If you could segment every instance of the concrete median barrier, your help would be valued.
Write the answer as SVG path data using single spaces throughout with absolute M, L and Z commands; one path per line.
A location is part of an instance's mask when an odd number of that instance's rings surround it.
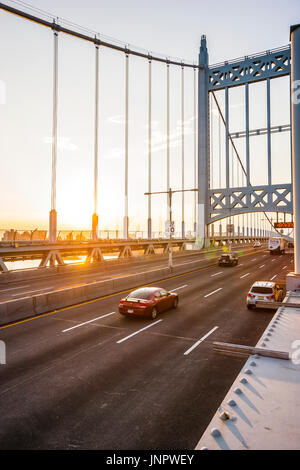
M 186 262 L 175 265 L 171 272 L 168 267 L 150 270 L 134 274 L 117 277 L 107 280 L 94 282 L 87 284 L 40 294 L 15 300 L 0 302 L 0 326 L 5 324 L 39 314 L 47 313 L 52 311 L 81 303 L 126 290 L 130 290 L 151 283 L 155 283 L 168 278 L 202 268 L 216 265 L 216 258 L 210 258 L 196 261 Z M 243 255 L 246 256 L 250 254 L 250 250 Z
M 21 320 L 31 316 L 35 314 L 33 300 L 32 296 L 27 298 L 19 299 L 0 303 L 0 325 L 6 324 L 15 321 Z

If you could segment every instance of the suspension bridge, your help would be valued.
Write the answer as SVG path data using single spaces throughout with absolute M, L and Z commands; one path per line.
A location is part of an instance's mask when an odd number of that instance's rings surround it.
M 291 74 L 291 50 L 290 45 L 217 64 L 210 65 L 206 36 L 202 35 L 198 62 L 192 64 L 184 61 L 167 58 L 144 51 L 104 40 L 97 34 L 92 35 L 57 18 L 47 18 L 0 3 L 1 10 L 7 14 L 13 14 L 53 32 L 52 159 L 51 188 L 51 204 L 48 230 L 22 231 L 11 229 L 2 231 L 2 242 L 16 242 L 47 241 L 57 249 L 45 258 L 61 264 L 62 258 L 55 255 L 60 243 L 66 239 L 93 243 L 108 238 L 128 240 L 128 247 L 138 239 L 148 239 L 150 247 L 154 238 L 169 238 L 172 231 L 172 238 L 196 240 L 198 249 L 221 240 L 238 239 L 251 242 L 254 238 L 266 238 L 275 232 L 274 221 L 293 219 L 293 193 L 291 180 L 281 184 L 273 184 L 271 136 L 276 133 L 291 133 L 291 123 L 271 126 L 271 81 Z M 94 187 L 93 191 L 94 211 L 92 215 L 90 231 L 58 230 L 59 215 L 56 209 L 56 193 L 58 138 L 58 111 L 59 63 L 58 56 L 59 40 L 62 35 L 68 35 L 76 39 L 90 43 L 94 50 L 95 71 L 94 82 Z M 125 92 L 124 159 L 123 230 L 100 230 L 101 210 L 98 203 L 99 177 L 99 114 L 101 107 L 99 100 L 99 54 L 103 48 L 109 48 L 124 56 L 125 68 Z M 131 56 L 148 62 L 148 81 L 145 85 L 145 92 L 148 96 L 148 181 L 143 196 L 148 198 L 146 232 L 136 230 L 130 223 L 128 186 L 130 181 L 129 166 L 129 117 L 130 113 L 129 72 Z M 165 66 L 166 98 L 166 152 L 164 165 L 166 169 L 165 187 L 159 193 L 165 193 L 166 215 L 166 231 L 154 232 L 152 202 L 155 195 L 152 189 L 152 104 L 153 100 L 152 69 L 153 61 Z M 170 70 L 173 66 L 181 71 L 181 188 L 170 188 L 171 171 L 179 171 L 171 167 L 170 124 Z M 187 188 L 185 181 L 185 112 L 184 79 L 187 68 L 193 71 L 194 132 L 193 149 L 193 160 L 194 188 Z M 249 85 L 259 82 L 266 82 L 267 127 L 251 129 L 249 122 Z M 252 185 L 250 142 L 256 135 L 265 135 L 267 140 L 267 172 L 264 185 Z M 230 91 L 238 86 L 244 88 L 244 113 L 245 129 L 230 133 Z M 175 232 L 169 196 L 170 190 L 181 193 L 181 230 Z M 193 212 L 194 226 L 186 229 L 185 212 L 185 194 L 190 191 L 194 193 Z M 217 185 L 215 154 L 221 155 L 221 134 L 224 139 L 225 155 L 224 169 L 218 162 L 219 180 Z M 218 116 L 219 149 L 216 153 L 216 131 L 213 127 L 215 111 Z M 239 139 L 245 139 L 245 156 L 241 156 L 235 142 Z M 291 167 L 291 149 L 286 147 L 284 162 Z M 225 95 L 224 113 L 217 95 L 220 90 Z M 3 248 L 1 269 L 5 270 L 5 249 Z M 223 186 L 221 173 L 226 176 Z
M 300 254 L 300 23 L 290 27 L 290 45 L 210 65 L 208 39 L 202 35 L 197 63 L 167 57 L 107 39 L 97 33 L 28 6 L 22 10 L 0 2 L 1 14 L 15 16 L 51 33 L 52 113 L 50 206 L 48 227 L 34 230 L 0 229 L 0 255 L 1 405 L 0 448 L 11 449 L 25 448 L 174 449 L 275 449 L 299 448 L 299 421 L 295 410 L 299 405 L 299 324 Z M 59 154 L 59 48 L 65 34 L 73 40 L 83 41 L 91 48 L 94 66 L 93 87 L 93 211 L 90 230 L 62 230 L 56 195 Z M 104 48 L 112 50 L 124 60 L 124 159 L 122 163 L 122 229 L 103 230 L 101 216 L 103 209 L 97 197 L 104 179 L 98 167 L 101 160 L 101 135 L 99 128 L 101 113 L 99 59 Z M 146 64 L 148 78 L 143 83 L 147 100 L 147 183 L 139 195 L 147 201 L 144 230 L 134 226 L 135 207 L 130 201 L 130 129 L 131 97 L 129 92 L 133 58 Z M 163 67 L 165 90 L 165 177 L 161 189 L 153 185 L 153 100 L 156 90 L 153 84 L 153 63 Z M 180 300 L 171 311 L 141 327 L 140 318 L 129 319 L 118 313 L 118 305 L 124 305 L 131 289 L 158 285 L 153 291 L 162 309 L 154 314 L 161 313 L 175 292 Z M 175 69 L 180 73 L 180 168 L 172 166 L 171 124 L 172 106 L 170 72 Z M 272 123 L 272 85 L 285 76 L 289 80 L 289 122 Z M 279 223 L 294 230 L 294 249 L 281 256 L 270 256 L 263 245 L 270 235 L 278 234 Z M 245 297 L 259 276 L 270 300 L 260 305 L 279 309 L 270 323 L 269 311 L 257 315 L 245 306 Z M 185 82 L 188 70 L 192 73 L 193 119 L 193 143 L 187 155 L 185 137 Z M 251 102 L 252 84 L 264 83 L 266 125 L 251 126 L 251 115 L 258 110 Z M 274 134 L 289 136 L 281 155 L 285 172 L 281 183 L 274 165 Z M 41 268 L 21 272 L 7 269 L 6 262 L 19 259 L 39 259 Z M 234 267 L 224 269 L 217 261 L 225 246 L 235 246 L 238 256 Z M 154 199 L 164 197 L 165 230 L 154 230 Z M 266 140 L 265 153 L 259 153 L 260 185 L 254 177 L 253 162 L 256 156 L 252 143 L 260 135 Z M 233 130 L 231 98 L 237 88 L 242 96 L 240 127 Z M 73 256 L 86 256 L 85 264 L 65 266 L 64 259 Z M 187 184 L 185 171 L 188 158 L 194 184 Z M 187 216 L 187 200 L 192 196 L 192 225 Z M 282 305 L 274 296 L 285 289 L 287 294 Z M 171 184 L 174 172 L 179 174 L 180 188 Z M 174 205 L 178 210 L 178 199 L 174 200 L 175 193 L 179 196 L 180 218 L 174 216 Z M 113 254 L 120 259 L 103 262 L 105 256 Z M 138 299 L 139 308 L 147 307 L 146 299 Z M 258 249 L 251 245 L 256 239 L 263 243 Z M 232 344 L 233 338 L 248 344 Z M 212 347 L 223 356 L 212 355 Z M 131 256 L 140 251 L 144 256 Z M 169 266 L 164 262 L 169 254 Z

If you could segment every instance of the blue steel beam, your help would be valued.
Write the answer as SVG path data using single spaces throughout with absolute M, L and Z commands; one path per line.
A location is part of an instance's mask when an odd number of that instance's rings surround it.
M 292 184 L 280 184 L 276 185 L 265 185 L 245 187 L 228 188 L 218 189 L 208 189 L 208 199 L 209 223 L 211 223 L 233 215 L 251 212 L 268 212 L 293 213 L 292 190 L 293 192 Z
M 281 48 L 265 52 L 257 55 L 249 56 L 231 61 L 227 61 L 221 64 L 213 65 L 209 66 L 209 83 L 208 87 L 209 91 L 223 89 L 227 87 L 231 87 L 253 82 L 259 81 L 282 76 L 289 75 L 291 70 L 291 51 L 289 45 Z

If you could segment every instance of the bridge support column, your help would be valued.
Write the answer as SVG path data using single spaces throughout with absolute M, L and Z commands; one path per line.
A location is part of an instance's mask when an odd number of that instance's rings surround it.
M 148 218 L 147 225 L 147 235 L 148 239 L 152 239 L 152 219 L 150 218 Z M 150 196 L 149 197 L 150 199 Z
M 55 266 L 55 262 L 56 263 L 59 265 L 64 265 L 64 262 L 60 253 L 59 250 L 50 250 L 49 252 L 44 254 L 39 265 L 39 267 L 45 267 L 49 264 L 51 266 Z
M 209 141 L 208 137 L 209 129 L 209 111 L 208 88 L 208 54 L 206 44 L 206 37 L 202 35 L 199 59 L 198 86 L 198 190 L 197 213 L 197 241 L 200 249 L 201 247 L 206 246 L 208 239 L 207 228 L 208 216 L 207 218 L 208 210 L 208 179 L 209 157 Z
M 92 237 L 93 241 L 96 241 L 98 238 L 98 216 L 95 212 L 92 216 Z
M 54 243 L 56 242 L 57 232 L 57 213 L 55 209 L 53 209 L 50 211 L 49 218 L 49 241 L 50 243 Z
M 291 123 L 292 145 L 292 165 L 293 173 L 292 177 L 293 185 L 293 197 L 294 219 L 294 273 L 290 273 L 287 277 L 287 289 L 290 290 L 300 289 L 300 23 L 291 27 L 290 40 L 291 38 L 291 92 L 292 104 Z
M 1 256 L 0 259 L 0 272 L 8 272 L 7 266 L 5 264 Z
M 128 216 L 124 216 L 123 221 L 123 237 L 124 239 L 128 239 L 129 233 L 129 218 Z

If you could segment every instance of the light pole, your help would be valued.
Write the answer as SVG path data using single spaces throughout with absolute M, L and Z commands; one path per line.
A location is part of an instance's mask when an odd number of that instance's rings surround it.
M 172 197 L 173 193 L 177 192 L 198 191 L 198 189 L 173 190 L 170 187 L 168 191 L 152 192 L 148 192 L 144 193 L 145 195 L 150 196 L 154 194 L 168 194 L 168 200 L 169 218 L 169 222 L 168 220 L 169 226 L 169 254 L 168 265 L 171 272 L 173 268 L 172 246 Z

